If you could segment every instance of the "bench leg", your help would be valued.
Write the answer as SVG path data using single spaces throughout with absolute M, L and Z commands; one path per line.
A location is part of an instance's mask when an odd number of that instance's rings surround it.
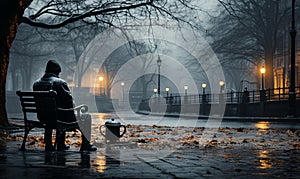
M 25 130 L 23 141 L 20 149 L 22 151 L 26 151 L 26 150 L 25 146 L 26 142 L 29 132 L 31 129 L 32 128 L 27 126 L 26 125 Z
M 62 128 L 56 130 L 56 138 L 55 143 L 54 145 L 57 150 L 60 151 L 64 150 L 65 145 L 65 141 L 66 129 L 60 129 Z

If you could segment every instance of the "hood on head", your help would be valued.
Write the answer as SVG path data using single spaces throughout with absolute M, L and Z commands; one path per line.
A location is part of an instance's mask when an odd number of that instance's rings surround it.
M 59 64 L 54 60 L 50 60 L 47 62 L 46 71 L 44 72 L 48 73 L 52 73 L 58 75 L 59 75 L 60 71 L 61 73 L 61 68 Z

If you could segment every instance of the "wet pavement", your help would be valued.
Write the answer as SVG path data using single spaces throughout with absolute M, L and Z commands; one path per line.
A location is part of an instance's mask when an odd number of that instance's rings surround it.
M 265 121 L 244 125 L 234 124 L 234 127 L 222 126 L 218 129 L 201 127 L 156 125 L 162 119 L 152 118 L 155 123 L 142 125 L 125 119 L 127 131 L 118 143 L 113 144 L 105 143 L 103 136 L 99 135 L 98 127 L 106 121 L 111 115 L 97 116 L 93 117 L 92 136 L 92 141 L 98 150 L 94 152 L 79 152 L 78 134 L 71 133 L 67 139 L 72 149 L 62 152 L 45 152 L 43 146 L 43 130 L 33 130 L 26 145 L 27 151 L 23 152 L 19 151 L 23 133 L 23 128 L 16 124 L 21 124 L 21 120 L 15 119 L 9 120 L 15 125 L 11 128 L 1 128 L 0 159 L 0 178 L 53 178 L 57 177 L 84 178 L 298 178 L 300 174 L 300 130 L 295 122 L 291 128 L 287 122 L 281 125 L 276 123 L 277 127 L 272 127 L 273 123 Z

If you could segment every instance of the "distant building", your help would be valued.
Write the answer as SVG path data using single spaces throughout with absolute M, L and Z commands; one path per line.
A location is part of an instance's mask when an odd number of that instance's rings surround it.
M 278 41 L 278 47 L 273 60 L 274 84 L 274 88 L 288 88 L 290 83 L 289 79 L 291 78 L 289 76 L 290 72 L 290 39 L 289 32 L 288 30 L 283 33 L 282 34 Z M 295 82 L 295 86 L 300 86 L 300 72 L 299 68 L 300 66 L 300 48 L 297 49 L 296 50 L 296 55 Z M 300 39 L 299 36 L 295 36 L 297 37 L 296 42 L 296 48 L 297 48 L 297 43 Z
M 289 54 L 283 54 L 285 55 L 279 54 L 274 57 L 274 88 L 288 88 L 290 83 L 289 79 L 290 79 L 290 56 Z M 295 86 L 300 86 L 300 72 L 299 68 L 300 64 L 300 51 L 296 52 L 296 62 L 295 75 L 296 73 L 295 80 Z

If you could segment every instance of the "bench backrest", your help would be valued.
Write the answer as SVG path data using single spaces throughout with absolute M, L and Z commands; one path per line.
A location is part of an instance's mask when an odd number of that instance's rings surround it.
M 27 113 L 37 113 L 37 117 L 39 121 L 43 123 L 52 125 L 56 125 L 58 115 L 57 112 L 57 107 L 55 99 L 56 95 L 56 92 L 52 90 L 48 91 L 25 91 L 27 92 L 18 91 L 16 92 L 20 99 L 21 104 L 24 115 L 24 120 L 28 120 L 27 117 Z

